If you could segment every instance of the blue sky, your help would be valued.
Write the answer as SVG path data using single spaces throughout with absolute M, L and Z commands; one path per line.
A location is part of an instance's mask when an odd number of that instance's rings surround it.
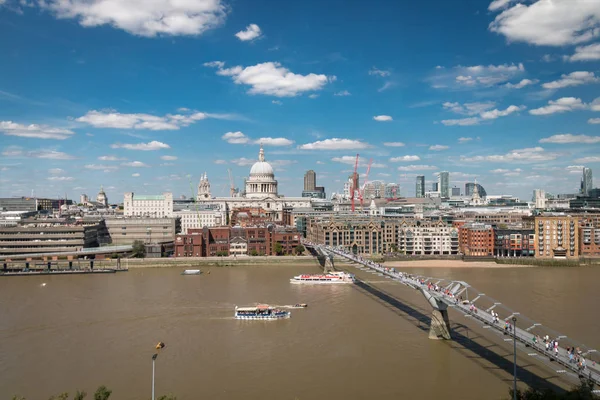
M 231 168 L 237 187 L 242 185 L 263 141 L 267 160 L 273 164 L 282 195 L 300 196 L 304 170 L 314 169 L 329 194 L 341 190 L 359 152 L 361 173 L 365 172 L 368 159 L 374 159 L 369 178 L 401 183 L 401 195 L 414 196 L 415 176 L 421 174 L 433 182 L 437 171 L 448 170 L 452 187 L 477 179 L 490 194 L 514 194 L 528 200 L 534 187 L 557 193 L 577 191 L 583 165 L 600 174 L 600 2 L 587 0 L 391 1 L 274 1 L 164 0 L 0 0 L 0 196 L 30 195 L 78 197 L 81 192 L 94 196 L 103 184 L 111 202 L 122 202 L 123 192 L 191 194 L 189 175 L 194 186 L 206 170 L 215 196 L 228 194 L 227 168 Z

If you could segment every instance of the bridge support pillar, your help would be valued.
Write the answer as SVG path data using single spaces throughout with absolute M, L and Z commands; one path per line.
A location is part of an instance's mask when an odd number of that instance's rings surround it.
M 421 289 L 422 293 L 431 305 L 433 309 L 431 320 L 429 335 L 429 339 L 440 339 L 451 340 L 450 328 L 450 324 L 448 315 L 447 304 L 440 301 L 428 291 Z

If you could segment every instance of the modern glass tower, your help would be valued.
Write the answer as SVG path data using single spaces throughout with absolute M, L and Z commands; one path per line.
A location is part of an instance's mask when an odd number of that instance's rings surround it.
M 443 171 L 439 173 L 438 182 L 438 189 L 440 192 L 440 197 L 444 198 L 448 198 L 450 197 L 449 188 L 449 172 L 447 171 Z
M 592 172 L 591 168 L 588 168 L 584 167 L 583 170 L 583 174 L 581 182 L 581 194 L 585 196 L 589 196 L 589 194 L 593 187 Z
M 419 174 L 416 178 L 416 193 L 415 197 L 420 198 L 424 198 L 425 196 L 425 176 Z

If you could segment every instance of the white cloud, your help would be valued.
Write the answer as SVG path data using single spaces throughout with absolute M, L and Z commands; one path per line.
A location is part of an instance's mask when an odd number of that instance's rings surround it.
M 511 114 L 525 109 L 527 107 L 523 106 L 519 106 L 511 105 L 504 110 L 503 110 L 494 109 L 494 110 L 484 112 L 480 115 L 482 119 L 486 120 L 493 119 L 497 119 L 498 117 L 502 117 L 507 116 Z
M 589 144 L 600 143 L 600 136 L 575 135 L 571 134 L 558 134 L 549 137 L 540 139 L 539 142 L 542 143 L 555 143 L 559 144 L 576 143 L 582 143 Z
M 575 52 L 572 56 L 569 57 L 567 56 L 564 58 L 572 62 L 577 61 L 587 61 L 600 60 L 600 43 L 595 43 L 597 44 L 593 44 L 585 46 L 580 46 L 576 47 Z
M 46 179 L 54 181 L 73 181 L 74 179 L 73 177 L 59 176 L 52 176 Z
M 382 87 L 381 87 L 376 91 L 381 92 L 382 92 L 394 86 L 395 84 L 395 83 L 391 81 L 388 81 L 384 83 Z
M 480 121 L 479 118 L 475 117 L 470 117 L 471 118 L 441 120 L 441 123 L 446 126 L 467 126 L 478 125 Z
M 334 96 L 351 96 L 351 93 L 349 91 L 345 90 L 341 91 L 334 93 Z
M 429 147 L 429 150 L 434 151 L 439 151 L 446 150 L 450 147 L 449 146 L 443 145 L 433 145 Z
M 272 100 L 272 104 L 280 105 L 284 104 L 280 101 L 278 100 Z
M 369 71 L 368 74 L 371 75 L 383 77 L 386 77 L 391 75 L 391 73 L 390 71 L 377 69 L 376 67 L 372 67 Z
M 140 175 L 140 173 L 134 173 L 133 172 L 132 177 L 139 177 Z
M 457 102 L 446 102 L 442 104 L 444 109 L 460 114 L 469 116 L 478 114 L 495 106 L 495 102 L 479 102 L 467 103 L 461 104 Z
M 49 169 L 48 171 L 50 174 L 57 175 L 63 174 L 65 171 L 63 169 L 59 168 L 52 168 L 54 169 Z
M 84 168 L 93 170 L 97 170 L 112 171 L 117 170 L 117 167 L 115 166 L 104 165 L 92 164 L 88 164 L 84 166 Z
M 64 140 L 72 136 L 75 133 L 69 129 L 55 128 L 45 125 L 40 125 L 34 124 L 26 125 L 15 123 L 11 121 L 0 121 L 0 130 L 4 135 L 11 136 L 25 137 L 29 138 L 50 139 Z
M 503 35 L 511 42 L 523 42 L 536 45 L 561 46 L 586 42 L 600 35 L 600 9 L 596 0 L 540 0 L 529 5 L 522 3 L 517 4 L 499 14 L 489 26 L 489 30 Z
M 121 166 L 127 167 L 142 168 L 147 168 L 151 166 L 139 161 L 133 161 L 131 162 L 122 163 Z
M 542 87 L 546 89 L 556 89 L 568 87 L 581 85 L 591 83 L 595 83 L 600 82 L 600 78 L 596 77 L 593 72 L 583 71 L 576 71 L 569 74 L 565 74 L 561 75 L 561 79 L 543 84 Z
M 561 154 L 547 152 L 541 147 L 535 147 L 533 148 L 528 148 L 512 150 L 504 155 L 473 156 L 473 157 L 460 156 L 460 162 L 512 162 L 531 163 L 555 160 Z
M 336 80 L 335 76 L 329 76 L 311 73 L 307 75 L 296 74 L 283 67 L 277 62 L 267 62 L 248 67 L 236 66 L 229 68 L 224 68 L 224 65 L 212 63 L 204 63 L 205 66 L 215 66 L 218 68 L 217 73 L 219 75 L 232 77 L 234 83 L 248 85 L 251 87 L 248 92 L 250 94 L 261 94 L 279 97 L 293 97 L 308 91 L 313 91 L 320 90 L 328 83 Z
M 235 159 L 231 160 L 232 163 L 237 165 L 240 166 L 248 166 L 252 165 L 257 161 L 254 159 L 250 159 L 242 157 L 242 158 Z
M 239 40 L 244 41 L 248 41 L 253 40 L 261 36 L 262 33 L 260 27 L 256 24 L 251 24 L 246 27 L 246 30 L 241 31 L 236 33 L 235 35 Z
M 322 161 L 316 161 L 316 164 L 322 165 L 326 164 Z
M 495 170 L 491 170 L 490 172 L 496 174 L 501 174 L 509 172 L 511 170 L 505 169 L 493 169 Z
M 407 155 L 403 156 L 390 158 L 389 162 L 408 162 L 419 161 L 420 159 L 420 157 L 416 155 Z
M 507 83 L 503 86 L 505 87 L 513 89 L 520 89 L 527 86 L 536 84 L 540 81 L 536 79 L 532 80 L 528 79 L 522 79 L 519 83 L 515 84 Z
M 342 150 L 363 149 L 371 147 L 368 143 L 363 142 L 359 140 L 346 139 L 340 138 L 332 138 L 314 142 L 301 145 L 297 148 L 304 150 Z
M 418 171 L 433 170 L 437 170 L 438 168 L 439 167 L 428 165 L 410 165 L 406 166 L 402 166 L 398 167 L 398 171 Z
M 5 157 L 13 157 L 36 158 L 43 159 L 66 160 L 71 160 L 76 158 L 76 157 L 66 153 L 58 151 L 44 149 L 28 151 L 23 151 L 22 148 L 15 146 L 10 146 L 4 150 L 1 154 Z
M 515 0 L 493 0 L 488 7 L 489 12 L 490 11 L 497 11 L 505 8 L 512 2 L 517 1 Z
M 99 155 L 98 160 L 105 161 L 123 161 L 127 159 L 123 158 L 117 157 L 113 155 L 108 155 L 106 156 L 100 156 Z
M 345 164 L 351 165 L 355 165 L 356 160 L 356 156 L 343 156 L 341 157 L 334 157 L 330 160 L 332 161 Z M 361 157 L 359 157 L 359 161 L 358 166 L 361 167 L 366 167 L 368 166 L 368 162 L 365 158 Z M 371 168 L 384 168 L 387 166 L 386 165 L 379 163 L 375 163 L 371 162 Z
M 173 161 L 178 159 L 178 157 L 176 156 L 164 155 L 160 157 L 162 160 L 169 161 Z
M 75 19 L 84 27 L 93 27 L 107 25 L 123 30 L 134 35 L 149 37 L 154 37 L 158 35 L 173 36 L 194 36 L 216 27 L 224 22 L 227 10 L 226 6 L 219 0 L 199 0 L 189 1 L 155 0 L 151 1 L 143 0 L 97 0 L 93 1 L 83 0 L 47 0 L 40 2 L 41 6 L 53 12 L 58 18 Z
M 600 156 L 589 156 L 591 157 L 587 157 L 579 158 L 574 160 L 575 162 L 584 163 L 596 163 L 596 162 L 600 163 Z
M 227 161 L 226 160 L 218 159 L 214 161 L 214 163 L 220 165 L 227 164 Z
M 266 146 L 287 146 L 291 145 L 295 142 L 294 141 L 286 138 L 277 138 L 266 137 L 255 140 L 255 143 L 260 144 L 262 144 Z
M 389 147 L 404 147 L 405 145 L 404 143 L 400 142 L 383 142 L 384 146 Z
M 588 121 L 589 124 L 600 124 L 600 118 L 590 118 Z
M 593 111 L 600 111 L 600 97 L 597 97 L 590 105 L 589 103 L 589 108 Z
M 237 132 L 228 132 L 224 134 L 221 138 L 231 144 L 246 144 L 250 142 L 250 140 L 245 134 L 240 131 L 235 131 Z
M 393 119 L 391 116 L 385 115 L 379 115 L 373 117 L 373 120 L 381 122 L 386 122 L 393 121 Z
M 585 109 L 586 105 L 582 103 L 581 99 L 572 97 L 564 97 L 554 101 L 552 100 L 549 101 L 547 106 L 536 109 L 529 110 L 529 113 L 533 115 L 547 115 L 556 113 L 560 113 L 572 111 L 578 109 Z
M 465 143 L 473 140 L 473 138 L 469 137 L 460 137 L 458 140 L 459 143 Z
M 463 90 L 467 89 L 470 90 L 485 87 L 490 87 L 507 82 L 512 79 L 524 73 L 525 69 L 522 63 L 516 64 L 511 64 L 463 66 L 459 65 L 449 69 L 441 68 L 434 71 L 433 75 L 428 78 L 433 88 L 442 89 L 447 88 L 452 89 Z
M 320 96 L 317 94 L 310 94 L 308 97 L 312 99 L 315 99 L 316 98 Z
M 111 148 L 115 149 L 120 148 L 131 150 L 149 151 L 153 151 L 163 149 L 169 149 L 170 147 L 169 145 L 162 142 L 156 141 L 152 141 L 148 143 L 129 144 L 125 144 L 117 143 L 111 145 Z

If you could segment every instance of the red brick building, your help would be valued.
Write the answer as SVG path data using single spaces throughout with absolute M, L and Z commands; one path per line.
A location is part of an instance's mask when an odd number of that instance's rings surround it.
M 585 257 L 600 257 L 600 214 L 590 214 L 581 217 L 579 221 L 579 246 L 580 256 Z
M 485 257 L 492 256 L 494 251 L 494 231 L 491 225 L 479 223 L 467 223 L 459 227 L 459 248 L 461 253 L 466 256 L 477 257 Z

